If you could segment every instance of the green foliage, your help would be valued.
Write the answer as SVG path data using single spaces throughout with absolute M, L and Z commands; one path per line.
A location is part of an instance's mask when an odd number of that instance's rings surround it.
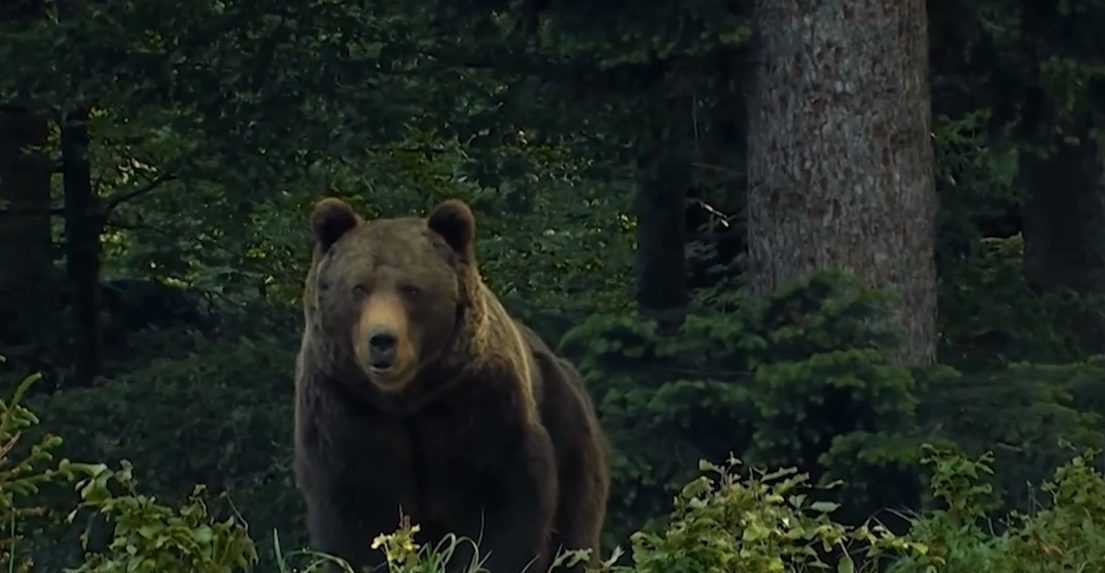
M 622 533 L 641 524 L 656 525 L 661 508 L 688 478 L 687 469 L 697 459 L 723 456 L 732 451 L 757 464 L 794 465 L 815 475 L 819 483 L 844 482 L 834 494 L 847 501 L 844 518 L 861 521 L 869 512 L 889 507 L 914 507 L 923 500 L 921 443 L 954 444 L 973 453 L 1000 443 L 997 460 L 1006 468 L 994 490 L 1001 507 L 1023 507 L 1030 503 L 1030 484 L 1043 481 L 1045 469 L 1062 462 L 1065 442 L 1084 448 L 1105 447 L 1102 418 L 1105 413 L 1105 371 L 1100 360 L 1051 366 L 1024 364 L 980 372 L 960 372 L 945 366 L 908 370 L 890 365 L 884 351 L 895 342 L 883 296 L 859 286 L 847 275 L 821 272 L 767 299 L 711 299 L 724 309 L 710 315 L 704 308 L 689 316 L 680 332 L 663 337 L 651 322 L 626 315 L 596 315 L 564 337 L 562 348 L 577 358 L 615 445 L 614 484 L 620 495 L 613 499 L 611 532 Z
M 281 530 L 291 544 L 305 541 L 302 501 L 293 484 L 291 430 L 293 416 L 294 324 L 269 323 L 270 330 L 288 333 L 285 338 L 242 337 L 234 341 L 189 340 L 190 350 L 176 357 L 153 360 L 149 365 L 98 388 L 74 390 L 36 398 L 37 408 L 52 420 L 51 427 L 67 438 L 63 454 L 72 459 L 90 459 L 112 464 L 133 460 L 135 477 L 153 496 L 182 503 L 197 483 L 219 494 L 226 494 L 257 531 Z M 147 347 L 183 345 L 179 337 L 168 334 L 145 336 Z M 44 547 L 41 561 L 59 557 Z
M 992 142 L 986 132 L 993 117 L 992 110 L 985 108 L 966 112 L 955 117 L 941 116 L 934 118 L 934 150 L 937 156 L 935 178 L 941 202 L 937 251 L 942 270 L 968 263 L 963 258 L 970 257 L 978 242 L 994 231 L 1003 232 L 1012 227 L 1006 223 L 1010 212 L 1017 210 L 1024 200 L 1024 190 L 1017 184 L 1018 154 L 1015 146 Z
M 731 457 L 723 466 L 701 461 L 701 474 L 678 489 L 667 525 L 659 531 L 641 530 L 631 536 L 632 552 L 626 561 L 620 548 L 588 571 L 595 573 L 696 573 L 702 571 L 745 573 L 798 573 L 810 571 L 917 573 L 1018 573 L 1034 571 L 1089 571 L 1105 558 L 1105 496 L 1105 476 L 1093 468 L 1094 451 L 1064 463 L 1041 489 L 1050 494 L 1051 503 L 1030 513 L 1010 513 L 1005 530 L 998 533 L 986 524 L 993 518 L 986 478 L 993 474 L 990 455 L 971 459 L 950 448 L 925 445 L 921 449 L 931 474 L 929 494 L 946 505 L 910 516 L 906 530 L 897 533 L 875 520 L 848 526 L 830 517 L 842 509 L 837 503 L 820 499 L 808 476 L 791 467 L 772 471 L 748 467 Z M 389 573 L 442 573 L 459 541 L 451 535 L 432 546 L 416 540 L 419 527 L 404 519 L 396 532 L 379 536 L 373 545 L 386 553 Z M 562 552 L 551 570 L 586 557 L 586 552 Z M 469 573 L 486 573 L 477 561 L 462 568 Z
M 731 458 L 726 467 L 703 462 L 702 469 L 715 474 L 716 478 L 703 476 L 684 487 L 676 499 L 671 524 L 661 533 L 638 532 L 633 537 L 633 567 L 615 567 L 612 571 L 648 573 L 716 571 L 757 573 L 780 572 L 802 572 L 829 568 L 828 562 L 839 559 L 838 571 L 855 571 L 855 565 L 847 550 L 850 544 L 862 543 L 873 560 L 859 569 L 876 571 L 876 558 L 887 553 L 924 553 L 926 547 L 900 539 L 880 525 L 849 527 L 833 522 L 828 515 L 839 507 L 835 503 L 811 500 L 807 475 L 798 473 L 792 468 L 770 472 L 753 470 L 743 479 L 736 479 L 732 471 L 739 461 Z
M 689 316 L 678 334 L 662 336 L 653 322 L 623 315 L 597 315 L 563 337 L 562 349 L 577 358 L 615 445 L 614 488 L 621 493 L 614 500 L 612 532 L 637 525 L 657 514 L 688 477 L 687 470 L 696 460 L 722 457 L 732 450 L 759 464 L 794 464 L 823 478 L 846 476 L 874 491 L 895 492 L 886 496 L 898 502 L 915 487 L 908 471 L 918 462 L 914 456 L 893 455 L 893 445 L 914 444 L 902 434 L 912 428 L 917 401 L 910 371 L 889 365 L 882 349 L 896 340 L 886 324 L 886 297 L 860 286 L 852 276 L 835 272 L 817 273 L 765 300 L 741 299 L 731 310 L 712 312 L 705 309 Z M 866 471 L 883 465 L 884 473 L 861 476 L 857 464 Z M 865 490 L 849 490 L 854 498 Z
M 1060 289 L 1032 289 L 1024 282 L 1023 265 L 1024 240 L 1036 241 L 1037 252 L 1050 257 L 1063 257 L 1042 235 L 1020 237 L 1027 221 L 1057 216 L 1039 214 L 1040 202 L 1027 203 L 1025 199 L 1053 194 L 1068 167 L 1047 174 L 1039 161 L 1093 134 L 1102 111 L 1100 46 L 1095 37 L 1105 15 L 1102 2 L 1060 2 L 1029 4 L 1001 0 L 987 0 L 970 4 L 937 0 L 929 4 L 930 28 L 933 32 L 933 89 L 935 168 L 940 201 L 937 258 L 940 269 L 940 361 L 966 371 L 1003 367 L 1013 360 L 1056 362 L 1079 360 L 1101 349 L 1102 297 L 1082 295 Z M 1077 170 L 1087 169 L 1085 177 L 1100 167 L 1087 164 Z M 1088 250 L 1100 241 L 1087 235 Z
M 446 565 L 450 563 L 454 551 L 461 542 L 471 543 L 475 548 L 475 543 L 467 539 L 461 540 L 452 535 L 447 535 L 438 546 L 425 546 L 415 542 L 414 536 L 421 529 L 416 525 L 412 525 L 408 517 L 403 516 L 398 530 L 392 533 L 379 535 L 372 541 L 372 548 L 381 550 L 385 553 L 387 566 L 389 573 L 407 572 L 412 573 L 434 573 L 446 570 Z M 478 554 L 465 570 L 467 572 L 480 571 Z
M 745 8 L 714 0 L 654 4 L 645 10 L 582 2 L 373 3 L 192 0 L 171 12 L 157 2 L 83 2 L 77 15 L 0 21 L 0 104 L 25 105 L 53 119 L 80 103 L 91 102 L 92 171 L 105 219 L 105 276 L 146 278 L 199 290 L 216 302 L 223 329 L 211 339 L 143 331 L 124 360 L 112 362 L 107 386 L 34 397 L 67 438 L 67 454 L 114 463 L 133 458 L 142 483 L 164 499 L 184 498 L 190 516 L 129 491 L 112 508 L 188 545 L 207 513 L 187 495 L 196 481 L 230 494 L 254 525 L 302 538 L 299 503 L 290 479 L 291 375 L 299 291 L 308 255 L 306 213 L 322 192 L 344 195 L 370 216 L 422 213 L 442 197 L 463 197 L 478 210 L 480 265 L 512 310 L 546 334 L 572 329 L 563 344 L 585 371 L 615 443 L 615 489 L 608 543 L 654 517 L 659 523 L 698 459 L 718 459 L 733 451 L 758 464 L 796 465 L 817 483 L 846 482 L 833 491 L 848 518 L 920 497 L 921 441 L 932 441 L 976 452 L 996 445 L 993 497 L 1031 504 L 1029 487 L 1065 455 L 1061 442 L 1102 448 L 1103 368 L 1081 334 L 1088 324 L 1105 322 L 1101 297 L 1031 290 L 1022 278 L 1023 247 L 1017 217 L 1025 191 L 1015 178 L 1024 154 L 1048 151 L 1049 137 L 1074 134 L 1100 111 L 1099 33 L 1103 3 L 933 2 L 936 172 L 941 199 L 941 361 L 961 369 L 896 369 L 883 356 L 896 339 L 885 318 L 883 297 L 839 276 L 820 274 L 764 300 L 747 299 L 729 282 L 701 292 L 681 332 L 667 337 L 630 312 L 635 229 L 623 165 L 675 126 L 694 125 L 695 186 L 740 189 L 741 79 L 733 63 L 744 61 L 752 32 Z M 687 564 L 655 548 L 686 550 L 693 532 L 724 548 L 734 523 L 711 524 L 727 501 L 763 519 L 783 516 L 762 477 L 750 484 L 710 486 L 723 500 L 694 490 L 702 521 L 686 506 L 675 517 L 681 532 L 652 538 L 654 563 Z M 939 457 L 936 501 L 964 500 L 953 511 L 978 517 L 992 502 L 967 497 L 976 463 Z M 39 510 L 20 506 L 50 472 L 0 467 L 13 485 L 0 491 L 1 509 L 29 518 Z M 961 528 L 943 533 L 942 544 L 980 555 L 1015 544 Z M 29 426 L 0 439 L 0 452 L 12 456 L 28 437 L 61 447 Z M 1075 513 L 1064 513 L 1031 534 L 1049 540 L 1069 531 Z M 1021 549 L 1029 553 L 1062 547 L 1073 560 L 1092 553 L 1055 542 Z M 772 543 L 803 528 L 782 526 L 756 541 Z M 1046 120 L 1030 117 L 1036 96 L 1044 101 Z M 750 562 L 690 552 L 729 565 Z M 132 539 L 132 532 L 117 525 L 115 541 Z M 57 123 L 53 123 L 49 150 L 57 155 Z
M 916 402 L 912 389 L 913 382 L 908 370 L 888 365 L 885 356 L 876 350 L 849 349 L 815 354 L 805 360 L 765 364 L 756 370 L 754 383 L 756 390 L 754 399 L 760 419 L 754 441 L 757 458 L 794 460 L 807 467 L 815 463 L 832 438 L 854 431 L 870 431 L 888 427 L 891 420 L 910 421 Z
M 1078 571 L 1096 571 L 1105 560 L 1105 507 L 1101 502 L 1105 495 L 1105 477 L 1094 466 L 1096 452 L 1092 450 L 1075 457 L 1055 471 L 1053 478 L 1040 488 L 1051 497 L 1046 506 L 1031 513 L 1014 513 L 1008 516 L 1002 532 L 996 534 L 987 523 L 991 517 L 987 511 L 989 487 L 980 478 L 992 473 L 989 455 L 974 461 L 949 451 L 932 449 L 925 461 L 934 469 L 933 494 L 945 502 L 947 509 L 938 509 L 911 519 L 910 538 L 929 547 L 929 552 L 921 556 L 907 556 L 889 568 L 890 573 L 958 573 L 962 572 L 1007 573 Z
M 69 570 L 74 573 L 149 572 L 228 573 L 247 570 L 257 559 L 257 553 L 244 526 L 235 518 L 214 522 L 201 495 L 204 488 L 196 487 L 185 505 L 177 508 L 157 503 L 154 497 L 138 494 L 130 463 L 124 461 L 120 471 L 113 471 L 101 464 L 75 463 L 63 458 L 55 467 L 45 467 L 62 443 L 60 436 L 46 434 L 25 453 L 19 439 L 39 421 L 38 416 L 20 403 L 28 388 L 41 377 L 31 375 L 18 387 L 10 401 L 0 401 L 0 492 L 0 517 L 6 525 L 4 534 L 0 538 L 0 563 L 7 571 L 31 571 L 31 548 L 37 544 L 58 552 L 57 540 L 27 539 L 20 534 L 31 517 L 41 517 L 57 507 L 44 504 L 43 486 L 72 483 L 79 494 L 80 503 L 68 513 L 68 521 L 72 521 L 82 509 L 95 511 L 115 525 L 110 540 L 103 552 L 89 550 L 81 567 Z M 84 549 L 91 549 L 87 532 L 82 538 Z M 111 490 L 113 485 L 123 489 L 126 495 L 118 495 Z M 40 505 L 25 506 L 32 499 Z
M 1099 449 L 1105 447 L 1104 415 L 1105 364 L 1099 358 L 1088 361 L 1057 365 L 1016 364 L 1001 370 L 971 374 L 962 374 L 947 368 L 935 368 L 925 373 L 919 382 L 924 398 L 919 416 L 924 434 L 954 442 L 965 451 L 977 455 L 995 446 L 995 459 L 1005 470 L 995 485 L 1004 503 L 1017 507 L 1031 506 L 1030 484 L 1039 484 L 1046 478 L 1047 468 L 1055 467 L 1067 457 L 1067 443 L 1079 448 Z
M 923 461 L 930 470 L 930 495 L 942 501 L 945 507 L 913 515 L 905 532 L 894 533 L 874 520 L 855 526 L 842 525 L 828 516 L 839 509 L 836 503 L 816 500 L 809 492 L 808 477 L 789 468 L 775 471 L 750 470 L 743 479 L 735 479 L 732 470 L 738 463 L 732 458 L 724 468 L 704 462 L 702 468 L 718 477 L 700 477 L 685 486 L 677 497 L 670 525 L 661 532 L 642 531 L 633 535 L 632 565 L 605 565 L 600 570 L 628 573 L 721 571 L 749 573 L 794 572 L 835 568 L 837 572 L 886 571 L 893 573 L 955 573 L 973 571 L 989 573 L 1027 573 L 1031 571 L 1090 571 L 1105 561 L 1105 478 L 1094 466 L 1094 451 L 1075 457 L 1057 469 L 1053 479 L 1040 488 L 1051 496 L 1050 504 L 1031 513 L 1011 513 L 1004 532 L 996 532 L 987 526 L 993 506 L 987 478 L 993 474 L 989 454 L 973 460 L 948 448 L 925 445 Z
M 986 529 L 994 508 L 992 454 L 970 460 L 950 448 L 924 445 L 922 462 L 931 468 L 930 497 L 943 506 L 910 516 L 908 531 L 895 533 L 875 520 L 848 526 L 829 517 L 843 509 L 837 502 L 814 498 L 809 474 L 788 467 L 774 471 L 750 469 L 738 478 L 739 460 L 730 457 L 724 467 L 701 461 L 700 470 L 707 472 L 680 487 L 666 525 L 660 530 L 644 529 L 633 533 L 631 563 L 619 564 L 620 549 L 596 567 L 596 573 L 630 573 L 720 571 L 748 573 L 801 572 L 834 568 L 839 572 L 952 573 L 972 571 L 1018 573 L 1080 570 L 1105 560 L 1105 477 L 1095 468 L 1096 454 L 1092 450 L 1064 464 L 1041 489 L 1051 497 L 1046 505 L 1030 513 L 1012 512 L 1000 533 Z M 16 502 L 36 494 L 43 483 L 74 483 L 80 501 L 67 517 L 71 522 L 82 510 L 94 513 L 111 525 L 109 534 L 97 536 L 91 530 L 82 536 L 83 560 L 73 573 L 106 573 L 116 571 L 245 572 L 259 563 L 259 554 L 242 520 L 236 514 L 219 520 L 210 513 L 200 485 L 178 507 L 138 492 L 132 465 L 124 460 L 117 472 L 102 464 L 84 464 L 62 460 L 54 470 L 35 466 L 52 458 L 46 451 L 61 442 L 53 436 L 41 449 L 33 448 L 31 458 L 12 464 L 0 455 L 0 509 L 12 525 L 32 515 Z M 385 553 L 389 573 L 442 573 L 461 543 L 476 543 L 450 535 L 429 545 L 415 540 L 419 527 L 404 518 L 395 532 L 378 536 L 372 547 Z M 38 420 L 30 410 L 18 405 L 20 396 L 36 378 L 26 380 L 12 401 L 0 404 L 0 435 L 8 445 Z M 352 570 L 339 559 L 305 550 L 285 556 L 273 538 L 278 571 L 296 571 L 291 556 L 309 557 L 307 572 L 332 561 L 348 573 Z M 8 538 L 0 555 L 12 571 L 27 571 L 28 561 L 12 561 L 13 538 Z M 586 551 L 560 553 L 550 571 L 587 557 Z M 472 562 L 461 566 L 466 573 L 487 573 L 477 552 Z
M 85 554 L 83 564 L 71 573 L 227 573 L 250 570 L 258 560 L 257 551 L 243 524 L 234 516 L 218 522 L 213 519 L 202 496 L 204 488 L 198 485 L 184 504 L 178 507 L 158 503 L 154 497 L 137 493 L 131 464 L 124 462 L 118 472 L 101 465 L 75 464 L 63 462 L 59 467 L 59 471 L 79 480 L 76 485 L 82 501 L 71 517 L 81 509 L 91 509 L 110 519 L 114 526 L 110 541 L 104 551 L 92 551 Z M 126 494 L 118 495 L 111 491 L 114 483 Z M 84 547 L 88 549 L 86 533 Z
M 1088 325 L 1105 323 L 1105 297 L 1058 289 L 1039 292 L 1029 287 L 1023 275 L 1024 239 L 1019 235 L 1004 239 L 982 239 L 968 260 L 948 270 L 941 298 L 941 312 L 950 318 L 944 318 L 940 357 L 949 364 L 968 370 L 994 369 L 1009 365 L 1013 361 L 1042 362 L 1063 362 L 1081 359 L 1096 350 L 1082 334 Z
M 379 535 L 372 541 L 372 548 L 380 550 L 385 554 L 388 573 L 441 573 L 455 570 L 465 573 L 490 573 L 483 565 L 485 559 L 480 556 L 478 543 L 470 538 L 458 537 L 450 533 L 432 545 L 416 542 L 415 537 L 421 528 L 412 522 L 408 516 L 402 516 L 397 531 Z M 471 560 L 467 563 L 461 563 L 459 570 L 454 555 L 459 547 L 466 544 L 472 546 L 473 552 Z M 557 556 L 550 570 L 563 563 L 576 562 L 579 558 L 579 552 L 565 553 Z
M 933 477 L 930 482 L 931 494 L 947 506 L 946 517 L 956 523 L 976 523 L 985 516 L 988 510 L 993 509 L 992 488 L 989 484 L 979 482 L 983 476 L 993 476 L 992 468 L 993 456 L 991 452 L 985 452 L 979 460 L 972 460 L 959 455 L 950 449 L 934 447 L 926 444 L 924 448 L 927 455 L 921 460 L 932 469 Z
M 42 466 L 53 460 L 53 453 L 61 444 L 61 438 L 52 434 L 44 435 L 28 447 L 22 441 L 26 431 L 39 423 L 38 417 L 22 404 L 23 398 L 30 387 L 41 379 L 41 375 L 33 375 L 24 379 L 9 400 L 0 400 L 0 567 L 9 572 L 29 572 L 33 562 L 26 550 L 23 533 L 25 522 L 28 518 L 43 516 L 46 508 L 36 505 L 27 505 L 39 492 L 42 487 L 54 481 L 57 477 L 55 469 Z M 5 360 L 0 355 L 0 364 Z

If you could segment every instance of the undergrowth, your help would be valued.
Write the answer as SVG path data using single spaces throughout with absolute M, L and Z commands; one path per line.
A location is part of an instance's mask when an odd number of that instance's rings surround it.
M 809 475 L 791 467 L 772 470 L 749 466 L 732 456 L 723 464 L 700 461 L 699 476 L 684 485 L 676 496 L 664 529 L 631 534 L 629 552 L 618 547 L 589 569 L 594 573 L 797 573 L 833 569 L 840 573 L 887 571 L 891 573 L 982 572 L 1005 573 L 1100 570 L 1105 561 L 1105 477 L 1093 467 L 1097 451 L 1077 453 L 1039 489 L 1051 498 L 1034 511 L 1000 516 L 992 514 L 992 454 L 969 458 L 954 449 L 925 445 L 922 460 L 930 474 L 930 494 L 939 507 L 907 516 L 908 530 L 896 533 L 873 518 L 854 526 L 834 521 L 839 504 L 824 499 L 822 491 L 840 485 L 814 486 Z M 260 559 L 246 522 L 236 513 L 220 518 L 208 509 L 207 493 L 199 486 L 180 504 L 165 503 L 142 493 L 127 461 L 114 470 L 103 464 L 55 461 L 52 453 L 62 441 L 52 434 L 31 445 L 20 443 L 24 432 L 40 420 L 19 401 L 38 377 L 28 377 L 8 401 L 0 401 L 0 519 L 7 526 L 0 538 L 0 567 L 10 572 L 31 572 L 33 563 L 20 552 L 28 524 L 51 513 L 34 500 L 47 485 L 68 485 L 78 496 L 67 510 L 58 510 L 72 524 L 81 513 L 91 513 L 102 521 L 99 531 L 90 526 L 81 537 L 83 562 L 68 573 L 158 572 L 223 573 L 254 571 Z M 388 573 L 443 573 L 460 544 L 476 542 L 450 535 L 441 540 L 419 539 L 419 525 L 404 516 L 395 531 L 375 538 L 372 546 L 385 554 Z M 272 532 L 276 567 L 282 573 L 320 571 L 326 564 L 354 573 L 341 559 L 304 549 L 283 553 L 276 530 Z M 584 550 L 559 553 L 550 571 L 588 559 Z M 461 564 L 463 573 L 488 573 L 477 553 L 472 562 Z

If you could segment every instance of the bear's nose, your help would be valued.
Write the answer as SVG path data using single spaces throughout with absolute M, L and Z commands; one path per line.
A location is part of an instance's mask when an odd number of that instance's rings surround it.
M 393 333 L 386 331 L 378 331 L 370 334 L 368 341 L 371 359 L 374 367 L 381 369 L 389 368 L 392 364 L 397 343 L 397 338 Z
M 397 339 L 393 334 L 386 332 L 379 332 L 370 336 L 369 343 L 373 350 L 379 352 L 386 352 L 392 350 L 396 344 Z

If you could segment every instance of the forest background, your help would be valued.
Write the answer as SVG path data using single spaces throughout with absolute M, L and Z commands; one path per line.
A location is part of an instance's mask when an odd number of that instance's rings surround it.
M 876 514 L 898 532 L 911 520 L 897 510 L 939 507 L 923 443 L 979 456 L 991 450 L 997 471 L 983 507 L 996 514 L 1042 507 L 1040 484 L 1083 449 L 1105 447 L 1105 144 L 1101 129 L 1105 104 L 1105 1 L 880 2 L 660 1 L 649 3 L 512 0 L 419 1 L 9 0 L 0 7 L 0 208 L 0 384 L 7 398 L 31 373 L 40 376 L 22 399 L 43 421 L 25 430 L 5 417 L 1 466 L 49 432 L 62 436 L 56 456 L 117 466 L 129 459 L 141 491 L 183 503 L 196 483 L 226 495 L 216 511 L 248 521 L 263 562 L 273 559 L 273 530 L 285 548 L 304 545 L 303 509 L 291 477 L 292 372 L 302 317 L 298 300 L 309 254 L 306 216 L 314 199 L 340 194 L 368 216 L 422 214 L 442 198 L 461 197 L 478 212 L 481 269 L 507 306 L 581 367 L 615 448 L 607 547 L 628 546 L 630 532 L 667 525 L 673 497 L 697 475 L 700 459 L 796 467 L 819 483 L 844 482 L 826 495 L 842 504 L 835 518 L 852 524 Z M 16 511 L 37 565 L 51 571 L 86 559 L 77 537 L 84 527 Z M 44 507 L 66 507 L 66 489 L 8 489 L 1 510 L 23 494 L 44 496 Z

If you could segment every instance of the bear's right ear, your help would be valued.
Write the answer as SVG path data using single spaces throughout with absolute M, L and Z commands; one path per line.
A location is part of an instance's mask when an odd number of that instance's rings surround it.
M 310 223 L 316 244 L 324 251 L 328 250 L 333 244 L 349 231 L 361 223 L 361 219 L 348 204 L 338 198 L 324 198 L 316 203 L 310 217 Z

